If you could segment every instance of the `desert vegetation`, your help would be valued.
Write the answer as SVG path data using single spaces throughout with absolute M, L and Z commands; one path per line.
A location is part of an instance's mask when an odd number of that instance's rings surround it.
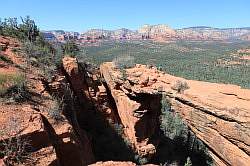
M 145 64 L 149 64 L 154 65 L 158 68 L 170 74 L 188 79 L 200 80 L 204 81 L 235 84 L 246 88 L 250 88 L 250 80 L 249 76 L 250 70 L 250 66 L 246 59 L 240 59 L 240 56 L 231 55 L 241 48 L 245 48 L 249 47 L 250 43 L 242 41 L 226 42 L 213 41 L 211 42 L 201 42 L 179 41 L 172 43 L 156 43 L 149 41 L 129 41 L 117 42 L 113 42 L 104 42 L 97 46 L 84 46 L 80 49 L 84 50 L 86 59 L 91 62 L 97 64 L 101 64 L 102 62 L 111 61 L 117 57 L 122 57 L 125 55 L 134 56 L 134 63 Z M 227 63 L 227 65 L 223 65 L 217 62 L 219 59 L 230 62 L 235 61 L 239 63 Z
M 17 18 L 5 18 L 4 21 L 1 21 L 0 19 L 0 35 L 14 37 L 12 38 L 17 38 L 20 40 L 24 41 L 29 40 L 27 41 L 33 42 L 35 41 L 37 36 L 39 36 L 39 31 L 37 25 L 36 25 L 34 20 L 33 20 L 28 16 L 24 18 L 22 17 L 20 18 L 21 22 L 22 23 L 19 23 Z
M 162 96 L 161 107 L 160 128 L 162 132 L 162 136 L 161 141 L 159 146 L 159 150 L 157 155 L 156 160 L 162 164 L 171 164 L 175 162 L 181 165 L 205 165 L 209 166 L 213 164 L 211 157 L 208 153 L 207 148 L 203 142 L 196 137 L 194 133 L 190 130 L 185 122 L 181 118 L 177 113 L 172 110 L 171 104 L 168 97 L 163 93 Z
M 9 64 L 13 64 L 13 63 L 9 58 L 5 56 L 0 54 L 0 61 L 1 61 L 5 62 Z
M 62 45 L 63 54 L 66 55 L 73 57 L 75 57 L 79 54 L 79 50 L 80 51 L 78 46 L 76 45 L 74 41 L 67 41 L 66 43 Z
M 59 98 L 60 97 L 53 97 L 52 100 L 53 101 L 48 111 L 49 116 L 55 120 L 57 122 L 61 121 L 62 119 L 63 121 L 62 111 L 63 113 L 64 105 L 64 100 Z
M 73 41 L 69 41 L 65 44 L 55 43 L 51 43 L 45 40 L 42 34 L 38 28 L 34 20 L 33 20 L 28 16 L 24 18 L 21 16 L 20 21 L 16 18 L 7 18 L 3 20 L 5 21 L 0 21 L 0 35 L 13 37 L 18 39 L 22 44 L 21 50 L 15 50 L 20 51 L 22 55 L 26 57 L 29 65 L 37 67 L 41 69 L 44 76 L 49 80 L 50 80 L 57 67 L 59 67 L 61 63 L 61 60 L 64 55 L 75 56 L 79 53 L 79 49 L 77 45 Z M 1 60 L 8 61 L 5 57 L 1 56 Z
M 0 94 L 1 96 L 5 95 L 8 91 L 10 91 L 16 88 L 18 89 L 24 86 L 25 82 L 25 78 L 23 74 L 21 73 L 0 73 Z
M 131 68 L 135 66 L 134 57 L 132 56 L 126 55 L 122 55 L 124 56 L 115 57 L 112 61 L 116 68 L 117 67 L 118 69 L 122 69 Z
M 4 128 L 6 129 L 1 129 L 0 132 L 3 136 L 4 135 L 9 137 L 1 142 L 0 143 L 0 158 L 3 158 L 4 156 L 4 160 L 7 165 L 15 165 L 23 163 L 25 161 L 30 160 L 31 162 L 31 158 L 29 156 L 31 148 L 31 146 L 28 138 L 21 137 L 18 133 L 20 123 L 19 120 L 13 117 L 9 119 L 8 123 L 8 127 Z
M 171 88 L 174 90 L 175 90 L 179 93 L 183 94 L 185 90 L 189 89 L 189 87 L 186 81 L 184 80 L 177 80 Z

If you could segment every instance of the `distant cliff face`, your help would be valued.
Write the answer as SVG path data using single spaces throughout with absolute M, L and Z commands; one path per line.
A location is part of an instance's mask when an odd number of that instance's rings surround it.
M 242 40 L 250 41 L 250 31 L 249 33 L 243 35 L 239 38 Z
M 234 28 L 222 29 L 207 27 L 195 27 L 191 28 L 186 28 L 177 30 L 177 32 L 178 36 L 182 39 L 191 40 L 234 40 L 241 39 L 243 38 L 241 37 L 250 32 L 250 29 L 248 28 Z
M 250 40 L 250 28 L 228 28 L 222 29 L 202 26 L 179 29 L 174 29 L 164 24 L 152 25 L 144 25 L 137 30 L 132 30 L 124 28 L 113 30 L 96 29 L 92 29 L 80 34 L 75 32 L 53 31 L 48 31 L 44 32 L 44 37 L 51 41 L 51 36 L 60 37 L 63 35 L 66 35 L 65 40 L 73 38 L 76 39 L 100 39 L 98 40 L 107 39 L 113 40 L 118 39 L 128 39 L 132 40 L 145 39 L 158 41 L 193 40 Z
M 208 27 L 192 27 L 188 28 L 178 29 L 175 30 L 166 25 L 162 24 L 158 25 L 145 25 L 141 27 L 138 31 L 139 34 L 143 35 L 147 35 L 152 39 L 159 39 L 159 38 L 167 40 L 249 40 L 250 28 L 231 28 L 223 29 Z
M 145 25 L 141 27 L 138 31 L 138 32 L 142 37 L 144 39 L 162 40 L 174 40 L 178 38 L 175 30 L 171 28 L 166 25 L 162 24 L 158 24 L 160 25 Z

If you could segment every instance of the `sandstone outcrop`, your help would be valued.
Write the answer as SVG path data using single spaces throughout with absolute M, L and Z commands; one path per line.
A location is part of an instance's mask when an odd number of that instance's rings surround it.
M 105 85 L 100 82 L 100 74 L 98 70 L 97 73 L 90 73 L 85 67 L 87 66 L 81 66 L 78 62 L 76 58 L 69 57 L 65 57 L 64 59 L 63 57 L 63 69 L 67 78 L 71 85 L 72 89 L 75 93 L 78 98 L 82 108 L 85 111 L 92 111 L 92 113 L 95 108 L 96 109 L 102 113 L 105 117 L 105 119 L 114 123 L 118 122 L 119 118 L 115 115 L 115 106 L 112 107 L 112 105 L 110 99 L 109 99 L 107 90 L 105 86 Z M 57 87 L 60 86 L 60 82 L 53 84 Z
M 17 40 L 10 37 L 0 36 L 0 53 L 6 56 L 15 64 L 22 64 L 24 63 L 24 59 L 19 55 L 18 54 L 13 52 L 13 50 L 17 50 L 20 49 L 21 44 Z
M 68 76 L 72 87 L 78 97 L 80 101 L 90 101 L 91 99 L 91 97 L 89 93 L 88 85 L 86 84 L 86 80 L 84 79 L 84 75 L 82 75 L 86 73 L 81 72 L 80 67 L 79 69 L 78 63 L 76 59 L 77 58 L 66 57 L 64 58 L 63 59 L 63 67 L 67 75 Z
M 16 54 L 12 49 L 20 49 L 20 44 L 14 39 L 0 36 L 0 44 L 6 48 L 0 52 L 1 54 L 11 60 L 11 62 L 3 62 L 4 66 L 0 66 L 0 74 L 15 74 L 18 72 L 25 73 L 25 95 L 29 96 L 26 101 L 17 102 L 12 99 L 5 96 L 1 96 L 0 100 L 0 151 L 5 150 L 6 146 L 3 142 L 5 142 L 13 138 L 13 141 L 17 137 L 25 141 L 18 142 L 19 146 L 24 144 L 28 144 L 30 150 L 28 150 L 30 160 L 24 161 L 23 165 L 38 165 L 42 166 L 47 165 L 62 165 L 66 166 L 70 165 L 81 166 L 95 162 L 91 152 L 91 148 L 88 147 L 88 138 L 86 134 L 83 130 L 77 131 L 73 124 L 73 119 L 67 119 L 64 115 L 60 114 L 60 120 L 56 119 L 51 115 L 51 111 L 60 111 L 59 108 L 53 108 L 55 100 L 50 94 L 65 86 L 66 82 L 64 76 L 59 77 L 58 82 L 51 85 L 44 84 L 44 78 L 39 73 L 39 69 L 35 67 L 29 66 L 26 70 L 17 67 L 20 66 L 26 61 L 25 57 Z M 7 153 L 0 153 L 0 162 L 1 164 L 7 160 L 9 156 L 1 156 Z M 54 87 L 51 89 L 48 87 Z
M 153 153 L 156 148 L 152 143 L 148 141 L 157 129 L 157 123 L 154 119 L 159 115 L 157 104 L 157 95 L 160 91 L 165 93 L 172 106 L 172 109 L 178 112 L 198 138 L 202 140 L 207 145 L 211 155 L 213 157 L 215 165 L 248 165 L 250 162 L 250 141 L 249 137 L 250 129 L 250 90 L 246 89 L 242 89 L 238 86 L 212 83 L 190 80 L 186 80 L 161 72 L 154 68 L 149 68 L 144 65 L 138 65 L 134 68 L 126 69 L 126 81 L 121 81 L 119 71 L 114 67 L 112 63 L 105 63 L 101 65 L 101 71 L 107 83 L 116 102 L 119 115 L 124 126 L 126 135 L 139 152 Z M 172 87 L 176 84 L 177 80 L 186 81 L 189 87 L 183 94 L 176 91 Z M 155 108 L 150 111 L 149 107 L 152 104 Z M 144 83 L 145 77 L 147 77 L 147 84 Z M 150 96 L 148 101 L 146 96 Z
M 22 143 L 28 143 L 31 148 L 32 146 L 33 152 L 29 155 L 35 160 L 32 160 L 33 164 L 40 165 L 48 165 L 54 163 L 58 163 L 65 166 L 73 164 L 76 165 L 87 165 L 89 162 L 89 156 L 83 148 L 79 139 L 74 132 L 72 127 L 66 119 L 60 122 L 56 122 L 48 116 L 46 112 L 41 113 L 37 112 L 38 107 L 34 108 L 29 105 L 16 106 L 6 105 L 0 105 L 0 119 L 1 125 L 0 132 L 1 130 L 0 143 L 4 142 L 11 137 L 15 137 L 17 136 L 26 141 Z
M 152 138 L 157 135 L 159 130 L 158 118 L 160 114 L 160 95 L 156 93 L 149 93 L 142 91 L 134 91 L 131 89 L 136 82 L 136 80 L 129 80 L 123 83 L 121 73 L 119 70 L 114 70 L 114 66 L 112 66 L 112 63 L 106 63 L 100 66 L 100 70 L 108 86 L 115 101 L 117 109 L 121 122 L 124 127 L 125 136 L 128 138 L 136 152 L 141 156 L 150 158 L 152 156 L 156 153 L 156 147 L 158 143 L 157 139 Z M 151 80 L 146 84 L 151 84 Z M 145 86 L 145 80 L 142 86 Z M 135 74 L 140 74 L 139 72 Z
M 124 131 L 124 137 L 129 140 L 133 149 L 142 157 L 150 158 L 152 156 L 157 152 L 155 147 L 158 143 L 159 139 L 152 139 L 153 137 L 156 138 L 159 130 L 158 118 L 160 114 L 160 94 L 144 94 L 144 92 L 139 92 L 136 94 L 130 94 L 126 91 L 130 88 L 125 86 L 130 84 L 128 83 L 123 86 L 119 87 L 120 75 L 119 71 L 116 73 L 119 78 L 110 78 L 109 71 L 111 69 L 105 69 L 101 67 L 101 73 L 104 77 L 106 85 L 99 82 L 97 78 L 96 78 L 98 74 L 93 75 L 86 70 L 79 64 L 75 58 L 65 57 L 63 60 L 63 66 L 66 73 L 68 79 L 71 84 L 73 90 L 82 104 L 86 108 L 82 108 L 85 112 L 85 113 L 93 111 L 95 109 L 102 113 L 104 118 L 109 122 L 111 126 L 116 123 L 122 124 Z M 114 98 L 113 99 L 115 103 L 112 103 L 110 98 Z M 109 90 L 111 94 L 107 94 Z

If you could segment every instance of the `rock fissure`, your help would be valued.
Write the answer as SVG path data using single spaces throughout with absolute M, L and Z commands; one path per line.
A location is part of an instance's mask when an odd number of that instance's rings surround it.
M 239 99 L 243 100 L 250 101 L 250 99 L 239 97 L 237 94 L 231 93 L 219 92 L 225 95 L 230 95 L 234 96 Z
M 194 108 L 203 112 L 210 115 L 217 117 L 217 118 L 225 120 L 225 121 L 234 122 L 241 124 L 243 122 L 238 121 L 233 118 L 229 117 L 226 115 L 219 115 L 208 110 L 208 108 L 205 108 L 201 106 L 197 105 L 190 101 L 184 99 L 180 97 L 175 97 L 176 100 L 182 103 Z M 219 110 L 217 111 L 213 111 L 215 112 L 219 112 Z

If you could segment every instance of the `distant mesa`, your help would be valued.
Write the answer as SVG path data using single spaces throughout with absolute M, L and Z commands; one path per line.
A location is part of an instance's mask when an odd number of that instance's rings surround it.
M 250 41 L 250 27 L 236 28 L 215 28 L 207 26 L 200 26 L 190 27 L 179 29 L 174 29 L 167 25 L 163 24 L 153 25 L 145 24 L 137 30 L 132 30 L 124 28 L 113 30 L 95 29 L 91 29 L 81 33 L 77 32 L 72 32 L 61 30 L 42 31 L 46 40 L 60 42 L 65 42 L 68 40 L 76 40 L 79 44 L 100 42 L 106 40 L 146 40 L 161 41 L 165 42 L 170 41 L 184 40 L 199 41 L 216 41 L 239 40 L 245 40 Z

